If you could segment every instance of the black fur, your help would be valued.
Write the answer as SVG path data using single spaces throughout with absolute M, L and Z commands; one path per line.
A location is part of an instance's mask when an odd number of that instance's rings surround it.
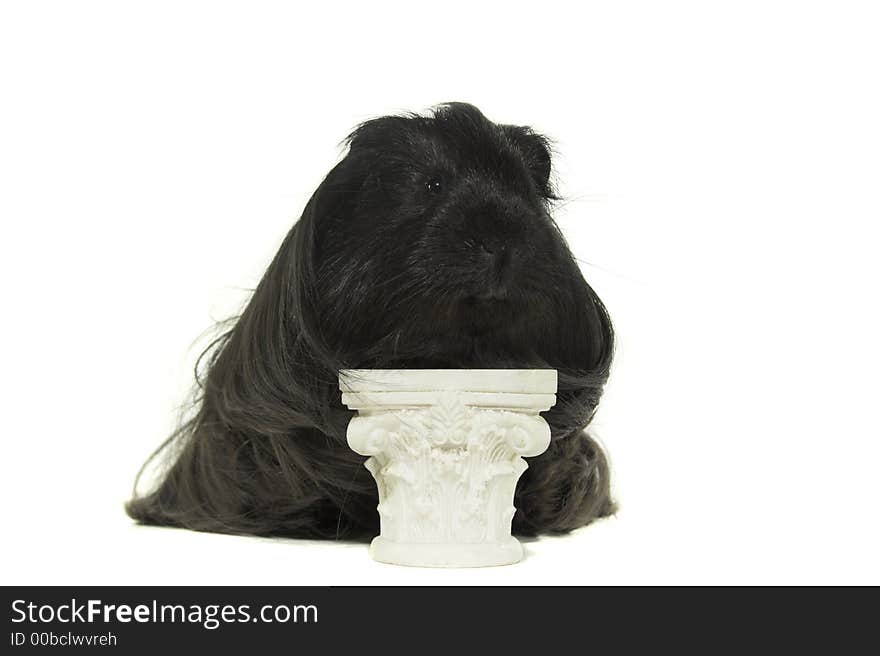
M 554 197 L 548 141 L 528 128 L 491 123 L 472 105 L 453 103 L 437 107 L 427 115 L 386 116 L 363 123 L 348 137 L 348 153 L 327 175 L 292 228 L 236 324 L 207 350 L 193 416 L 156 452 L 169 454 L 169 468 L 155 491 L 130 500 L 126 511 L 139 522 L 217 532 L 326 538 L 365 538 L 378 533 L 377 490 L 360 457 L 347 448 L 345 434 L 351 414 L 341 403 L 336 374 L 342 368 L 553 368 L 559 371 L 558 403 L 544 415 L 553 430 L 548 452 L 532 459 L 517 489 L 513 531 L 522 534 L 568 531 L 612 512 L 606 456 L 584 430 L 594 414 L 609 371 L 613 347 L 612 329 L 604 306 L 585 280 L 549 213 Z

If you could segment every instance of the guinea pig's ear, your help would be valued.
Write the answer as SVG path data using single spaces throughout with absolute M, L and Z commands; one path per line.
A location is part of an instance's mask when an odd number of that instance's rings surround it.
M 551 168 L 551 149 L 549 140 L 542 135 L 535 132 L 530 127 L 510 125 L 503 125 L 503 129 L 512 143 L 521 153 L 541 194 L 546 198 L 551 199 L 556 198 L 555 191 L 550 180 Z
M 401 131 L 405 129 L 408 119 L 404 116 L 392 116 L 379 117 L 368 120 L 357 126 L 348 136 L 345 141 L 351 151 L 387 148 L 388 144 L 394 142 L 396 136 L 400 135 Z

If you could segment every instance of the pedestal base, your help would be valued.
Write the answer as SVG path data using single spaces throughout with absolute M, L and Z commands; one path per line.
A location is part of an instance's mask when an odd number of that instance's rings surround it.
M 519 562 L 523 556 L 523 550 L 519 541 L 512 537 L 500 543 L 448 544 L 396 543 L 379 536 L 373 540 L 370 546 L 370 555 L 375 560 L 386 563 L 409 566 L 428 567 L 481 567 L 507 565 Z

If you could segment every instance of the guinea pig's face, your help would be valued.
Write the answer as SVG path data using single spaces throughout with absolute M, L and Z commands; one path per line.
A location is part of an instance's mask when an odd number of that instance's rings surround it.
M 552 359 L 545 352 L 561 339 L 555 327 L 576 318 L 575 304 L 582 302 L 586 285 L 547 209 L 551 196 L 549 151 L 545 139 L 524 127 L 493 124 L 471 105 L 451 104 L 436 110 L 434 115 L 385 117 L 365 123 L 351 136 L 349 153 L 327 178 L 321 191 L 321 209 L 315 217 L 315 260 L 319 321 L 326 338 L 340 352 L 360 353 L 363 365 L 479 366 Z

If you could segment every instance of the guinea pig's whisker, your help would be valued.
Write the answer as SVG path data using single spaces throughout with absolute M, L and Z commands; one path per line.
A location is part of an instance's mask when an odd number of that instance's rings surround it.
M 608 274 L 620 279 L 641 284 L 643 281 L 638 280 L 625 275 L 613 270 L 582 259 L 575 257 L 573 259 L 577 262 Z

